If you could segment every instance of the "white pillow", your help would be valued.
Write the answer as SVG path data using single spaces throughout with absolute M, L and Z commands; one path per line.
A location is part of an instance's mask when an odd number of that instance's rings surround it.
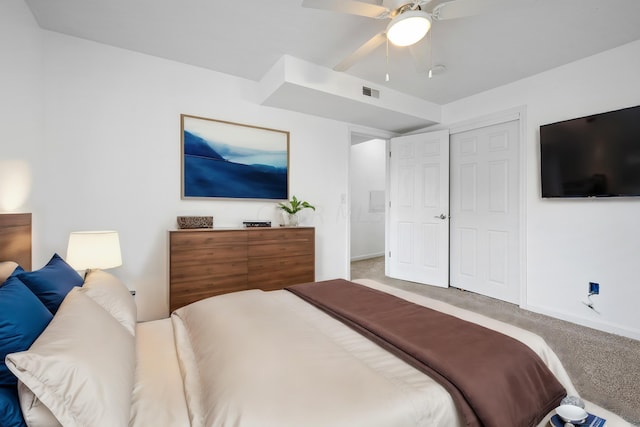
M 51 412 L 64 427 L 98 427 L 127 426 L 130 418 L 131 399 L 135 370 L 135 339 L 108 313 L 78 288 L 73 288 L 64 300 L 53 320 L 27 351 L 9 354 L 6 358 L 7 365 L 11 371 Z
M 3 261 L 5 262 L 0 262 L 0 286 L 4 283 L 9 276 L 13 273 L 15 269 L 18 265 L 16 262 L 10 261 Z
M 35 396 L 32 391 L 19 380 L 17 386 L 20 404 L 24 420 L 28 427 L 62 427 L 61 425 L 48 408 Z
M 133 335 L 135 335 L 136 322 L 137 318 L 137 308 L 133 297 L 127 287 L 116 277 L 102 270 L 90 270 L 85 279 L 82 290 L 85 293 L 106 310 L 128 330 Z

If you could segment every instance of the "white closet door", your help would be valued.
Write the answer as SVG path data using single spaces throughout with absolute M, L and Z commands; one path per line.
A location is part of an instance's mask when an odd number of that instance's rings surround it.
M 516 120 L 451 135 L 451 286 L 471 291 L 513 303 L 519 303 L 520 286 L 519 163 L 519 122 Z

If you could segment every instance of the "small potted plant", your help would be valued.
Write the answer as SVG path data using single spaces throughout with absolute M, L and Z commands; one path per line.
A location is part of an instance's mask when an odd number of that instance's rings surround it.
M 293 226 L 298 226 L 298 212 L 306 208 L 309 208 L 315 211 L 315 207 L 306 201 L 298 200 L 296 196 L 294 195 L 291 200 L 283 203 L 279 203 L 278 207 L 288 214 L 288 225 Z

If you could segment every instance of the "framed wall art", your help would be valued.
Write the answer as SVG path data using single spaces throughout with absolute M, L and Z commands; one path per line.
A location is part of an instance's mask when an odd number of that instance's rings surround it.
M 182 114 L 181 118 L 182 186 L 182 198 L 216 198 L 288 200 L 289 141 L 290 132 Z

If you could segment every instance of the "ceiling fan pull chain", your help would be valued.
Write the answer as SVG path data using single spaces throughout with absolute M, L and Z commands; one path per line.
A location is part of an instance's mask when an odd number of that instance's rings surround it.
M 432 37 L 433 32 L 433 28 L 432 27 L 428 34 L 429 38 L 429 67 L 428 78 L 431 79 L 433 75 L 433 35 Z
M 387 37 L 386 42 L 386 73 L 385 80 L 387 83 L 390 79 L 389 72 L 389 41 Z

